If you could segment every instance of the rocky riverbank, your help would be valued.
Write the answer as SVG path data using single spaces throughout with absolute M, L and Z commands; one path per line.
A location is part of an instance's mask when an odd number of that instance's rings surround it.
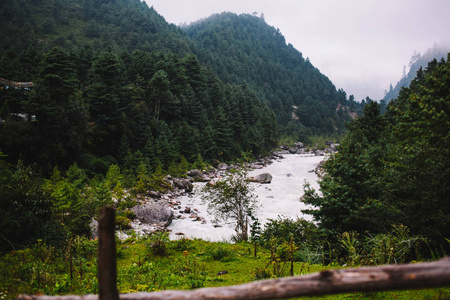
M 317 157 L 324 156 L 326 152 L 314 150 L 306 151 L 302 143 L 298 143 L 291 147 L 286 147 L 282 146 L 280 150 L 272 153 L 269 157 L 263 158 L 248 164 L 242 165 L 229 165 L 222 163 L 213 168 L 206 170 L 191 170 L 186 174 L 187 178 L 172 178 L 168 175 L 165 179 L 166 183 L 174 188 L 171 191 L 164 193 L 149 191 L 139 200 L 139 204 L 131 209 L 136 216 L 130 225 L 131 229 L 118 232 L 119 238 L 124 239 L 132 235 L 137 235 L 141 236 L 151 234 L 157 231 L 166 231 L 170 232 L 172 237 L 185 235 L 186 230 L 179 228 L 181 223 L 195 223 L 204 225 L 212 222 L 211 218 L 206 211 L 206 207 L 199 205 L 193 205 L 189 199 L 195 199 L 194 187 L 224 177 L 229 170 L 234 168 L 237 169 L 244 167 L 254 171 L 250 172 L 250 180 L 259 184 L 271 185 L 272 179 L 272 175 L 268 172 L 261 173 L 261 169 L 269 167 L 273 162 L 281 162 L 286 154 L 289 156 L 293 153 L 298 154 L 299 157 Z M 222 227 L 224 224 L 212 224 L 214 228 Z M 178 226 L 170 226 L 176 222 Z M 315 167 L 308 171 L 316 169 L 316 165 Z

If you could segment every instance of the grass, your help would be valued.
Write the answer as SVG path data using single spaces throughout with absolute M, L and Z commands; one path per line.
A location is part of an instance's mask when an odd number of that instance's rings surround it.
M 170 289 L 186 289 L 234 285 L 253 281 L 257 278 L 273 277 L 275 267 L 282 270 L 277 272 L 287 277 L 289 270 L 288 263 L 283 271 L 283 262 L 277 265 L 269 264 L 271 254 L 268 250 L 260 248 L 256 258 L 253 254 L 253 245 L 246 243 L 233 244 L 184 239 L 167 242 L 167 252 L 162 256 L 158 256 L 152 251 L 148 240 L 130 239 L 117 244 L 118 288 L 121 293 L 147 292 Z M 66 251 L 58 251 L 41 244 L 32 249 L 14 252 L 0 257 L 0 300 L 12 299 L 21 293 L 54 295 L 59 294 L 80 294 L 97 293 L 96 264 L 96 254 L 91 252 L 95 247 L 96 241 L 83 240 L 77 244 L 80 250 L 69 257 Z M 450 288 L 389 292 L 344 294 L 321 297 L 316 299 L 450 299 Z M 302 275 L 327 269 L 332 267 L 296 262 L 294 266 L 294 275 Z M 72 263 L 72 279 L 69 271 Z M 266 272 L 260 273 L 267 267 Z

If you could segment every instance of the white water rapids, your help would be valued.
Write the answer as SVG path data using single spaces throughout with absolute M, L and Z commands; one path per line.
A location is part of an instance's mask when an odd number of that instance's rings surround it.
M 249 171 L 249 176 L 255 176 L 262 173 L 267 173 L 271 174 L 273 178 L 271 184 L 264 184 L 254 183 L 255 188 L 254 192 L 257 197 L 259 207 L 255 213 L 261 223 L 264 224 L 270 219 L 277 219 L 279 216 L 294 219 L 300 217 L 311 221 L 311 216 L 302 214 L 301 210 L 308 207 L 300 201 L 300 197 L 304 194 L 303 187 L 305 181 L 310 183 L 313 188 L 318 190 L 318 178 L 316 174 L 310 171 L 315 169 L 318 163 L 324 159 L 324 156 L 302 155 L 290 155 L 286 154 L 283 159 L 278 160 L 267 166 L 262 169 Z M 183 196 L 176 199 L 181 202 L 182 211 L 187 207 L 198 210 L 197 215 L 205 219 L 206 223 L 195 221 L 186 214 L 181 214 L 186 217 L 182 219 L 175 218 L 172 223 L 168 228 L 172 230 L 170 234 L 170 239 L 176 239 L 182 236 L 190 238 L 199 238 L 211 241 L 230 241 L 231 236 L 235 234 L 234 228 L 232 220 L 225 222 L 218 223 L 222 227 L 214 227 L 215 223 L 213 223 L 214 217 L 207 212 L 207 204 L 203 203 L 200 193 L 196 192 L 202 188 L 202 183 L 195 183 L 196 191 L 192 196 Z M 179 215 L 179 211 L 174 211 L 175 215 Z M 182 233 L 185 235 L 176 235 Z

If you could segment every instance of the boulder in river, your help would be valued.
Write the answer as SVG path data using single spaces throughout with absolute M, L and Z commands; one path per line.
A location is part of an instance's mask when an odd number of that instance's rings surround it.
M 198 181 L 207 182 L 211 180 L 211 178 L 207 175 L 203 173 L 200 170 L 194 169 L 187 172 L 187 175 L 193 178 L 195 180 L 193 181 Z
M 268 184 L 271 183 L 272 179 L 272 175 L 268 173 L 263 173 L 256 176 L 250 178 L 249 180 L 252 182 L 256 182 L 264 184 Z
M 299 148 L 295 147 L 290 147 L 288 151 L 290 152 L 288 153 L 295 154 L 296 154 Z
M 255 162 L 253 163 L 249 166 L 253 169 L 261 169 L 265 167 L 263 166 L 265 166 L 263 162 Z
M 153 198 L 157 199 L 161 198 L 161 192 L 155 191 L 149 191 L 148 195 Z
M 197 169 L 193 169 L 187 172 L 187 174 L 188 176 L 196 178 L 196 177 L 200 177 L 204 174 L 199 170 Z
M 217 168 L 219 169 L 217 170 L 220 170 L 225 171 L 229 169 L 229 166 L 225 163 L 220 163 Z
M 134 206 L 131 210 L 135 213 L 136 218 L 140 221 L 144 223 L 150 224 L 155 223 L 163 223 L 167 226 L 170 225 L 174 216 L 172 210 L 159 204 L 153 203 L 147 204 Z
M 337 150 L 339 146 L 339 144 L 338 143 L 334 143 L 330 145 L 330 147 L 333 151 L 337 151 Z
M 173 184 L 176 188 L 185 190 L 185 192 L 191 192 L 193 189 L 193 185 L 189 180 L 189 179 L 180 178 L 176 178 L 173 180 Z
M 316 156 L 324 156 L 325 155 L 325 151 L 320 150 L 316 150 L 315 155 Z
M 295 145 L 298 149 L 305 148 L 304 144 L 301 142 L 298 142 L 294 143 L 294 147 Z

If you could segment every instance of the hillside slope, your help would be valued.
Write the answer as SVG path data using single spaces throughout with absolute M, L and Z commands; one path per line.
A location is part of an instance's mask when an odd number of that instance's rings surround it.
M 255 154 L 265 153 L 276 144 L 279 133 L 297 140 L 307 141 L 309 135 L 339 132 L 344 129 L 344 122 L 350 119 L 350 110 L 358 108 L 357 104 L 348 100 L 344 91 L 337 91 L 329 79 L 321 73 L 291 45 L 287 45 L 282 34 L 258 17 L 226 13 L 214 16 L 190 26 L 185 31 L 166 22 L 163 17 L 139 0 L 6 0 L 0 3 L 0 77 L 11 81 L 36 83 L 33 93 L 5 90 L 0 93 L 0 116 L 5 120 L 10 114 L 36 116 L 38 133 L 32 134 L 33 126 L 13 124 L 11 119 L 0 132 L 3 138 L 0 147 L 11 159 L 21 157 L 27 162 L 39 162 L 49 168 L 56 164 L 67 167 L 76 161 L 90 168 L 97 158 L 104 160 L 103 171 L 109 163 L 130 164 L 134 166 L 143 158 L 133 159 L 145 153 L 144 159 L 152 159 L 152 169 L 160 164 L 165 168 L 182 157 L 192 160 L 199 154 L 208 159 L 234 159 L 243 151 L 250 151 Z M 145 148 L 157 147 L 156 154 Z M 67 135 L 64 130 L 77 127 Z
M 193 162 L 201 158 L 211 161 L 236 159 L 245 150 L 257 155 L 269 152 L 277 143 L 277 130 L 274 114 L 246 84 L 226 85 L 214 74 L 201 65 L 190 49 L 195 46 L 184 32 L 167 22 L 153 10 L 138 0 L 84 0 L 70 1 L 64 0 L 14 1 L 8 0 L 0 5 L 1 25 L 0 76 L 2 80 L 0 92 L 0 118 L 5 121 L 0 124 L 0 148 L 8 157 L 9 162 L 14 163 L 21 158 L 25 163 L 35 163 L 46 172 L 51 171 L 56 164 L 65 170 L 74 163 L 95 173 L 104 173 L 110 164 L 119 164 L 135 171 L 140 164 L 153 171 L 160 167 L 167 170 L 184 159 Z M 34 82 L 33 90 L 12 88 L 7 82 Z
M 19 53 L 31 46 L 40 49 L 47 49 L 57 46 L 67 48 L 82 47 L 88 45 L 95 50 L 100 50 L 110 46 L 119 51 L 131 51 L 138 49 L 149 51 L 160 50 L 166 50 L 183 55 L 190 52 L 191 45 L 183 32 L 174 25 L 168 23 L 156 12 L 145 3 L 138 0 L 60 0 L 53 1 L 45 0 L 5 0 L 0 3 L 0 53 L 7 50 L 12 50 Z
M 413 79 L 417 76 L 417 71 L 421 68 L 425 68 L 428 64 L 428 63 L 434 59 L 440 60 L 447 57 L 447 53 L 450 52 L 450 48 L 440 45 L 435 44 L 432 48 L 430 48 L 422 55 L 419 53 L 414 53 L 410 60 L 408 73 L 405 72 L 400 80 L 396 83 L 395 87 L 390 86 L 389 90 L 386 90 L 386 93 L 383 99 L 386 103 L 398 97 L 400 90 L 404 87 L 408 87 Z M 406 65 L 405 70 L 406 72 Z
M 247 82 L 251 88 L 257 92 L 258 96 L 269 104 L 277 115 L 279 123 L 285 126 L 291 122 L 308 127 L 318 132 L 332 132 L 343 127 L 343 121 L 349 120 L 349 115 L 339 110 L 340 106 L 344 110 L 351 105 L 342 89 L 337 91 L 331 81 L 316 68 L 298 51 L 290 44 L 286 44 L 285 38 L 279 30 L 267 24 L 264 19 L 247 14 L 238 15 L 231 13 L 222 13 L 194 23 L 184 28 L 200 50 L 196 51 L 198 58 L 216 73 L 226 82 L 233 83 Z

